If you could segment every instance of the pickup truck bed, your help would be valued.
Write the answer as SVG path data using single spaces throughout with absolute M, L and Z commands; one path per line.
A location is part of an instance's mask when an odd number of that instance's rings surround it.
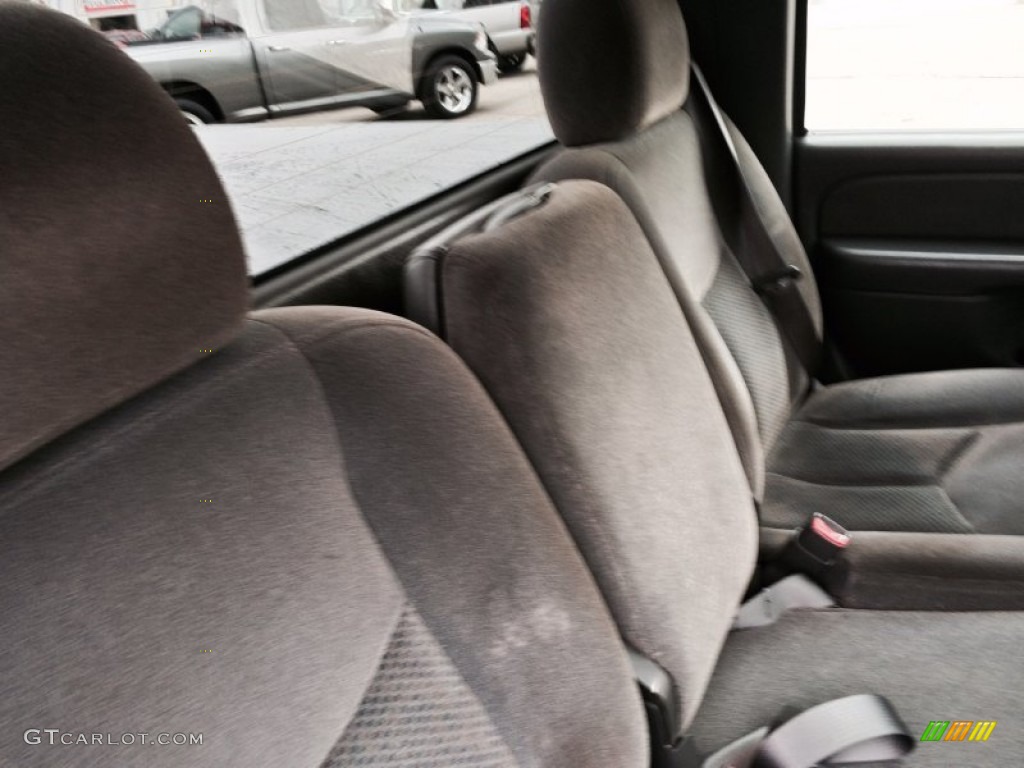
M 527 55 L 534 53 L 535 21 L 537 17 L 538 4 L 529 0 L 421 0 L 410 0 L 423 10 L 436 7 L 439 11 L 447 11 L 449 16 L 484 25 L 493 51 L 498 56 L 498 69 L 503 72 L 515 71 L 521 68 Z

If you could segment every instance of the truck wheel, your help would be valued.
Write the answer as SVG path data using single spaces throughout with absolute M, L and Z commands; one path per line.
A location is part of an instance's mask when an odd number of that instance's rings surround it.
M 512 54 L 499 56 L 497 63 L 498 68 L 501 73 L 506 74 L 517 72 L 523 69 L 526 58 L 526 54 Z
M 452 55 L 438 57 L 430 63 L 423 79 L 421 88 L 420 99 L 429 116 L 440 119 L 453 119 L 470 114 L 476 108 L 478 93 L 478 83 L 471 66 L 462 58 Z
M 216 122 L 215 118 L 207 108 L 197 102 L 183 98 L 174 98 L 175 102 L 183 114 L 187 123 L 193 127 Z

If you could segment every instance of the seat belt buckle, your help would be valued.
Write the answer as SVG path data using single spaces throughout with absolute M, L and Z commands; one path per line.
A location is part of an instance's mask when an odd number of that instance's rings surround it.
M 803 271 L 797 266 L 793 264 L 788 264 L 781 270 L 757 277 L 752 283 L 755 292 L 761 295 L 787 288 L 803 278 Z
M 785 566 L 793 572 L 803 573 L 820 582 L 825 573 L 836 565 L 852 542 L 851 534 L 840 524 L 823 514 L 814 513 L 806 526 L 800 529 L 781 554 L 780 558 Z

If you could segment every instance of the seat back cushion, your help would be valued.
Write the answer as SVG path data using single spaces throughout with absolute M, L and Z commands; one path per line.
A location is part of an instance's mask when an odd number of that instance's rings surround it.
M 617 143 L 565 150 L 535 172 L 534 181 L 589 179 L 608 185 L 624 199 L 639 221 L 690 320 L 710 369 L 716 373 L 716 388 L 730 416 L 730 424 L 748 464 L 748 472 L 758 493 L 763 482 L 763 457 L 780 434 L 794 404 L 803 398 L 809 379 L 787 347 L 768 310 L 752 290 L 718 224 L 704 174 L 700 138 L 691 116 L 681 111 L 638 135 Z
M 752 570 L 756 549 L 756 521 L 747 483 L 723 413 L 684 316 L 639 226 L 620 199 L 605 187 L 590 181 L 559 184 L 543 205 L 495 229 L 450 243 L 437 268 L 445 338 L 476 372 L 516 432 L 592 568 L 628 644 L 662 665 L 677 683 L 682 725 L 692 717 Z
M 0 656 L 0 717 L 12 734 L 0 743 L 0 763 L 24 766 L 103 764 L 134 766 L 503 766 L 572 764 L 641 765 L 645 759 L 642 710 L 613 625 L 587 572 L 503 423 L 449 350 L 406 322 L 380 336 L 381 315 L 328 309 L 313 317 L 311 348 L 345 373 L 321 379 L 318 364 L 269 317 L 248 324 L 242 337 L 204 361 L 34 453 L 0 475 L 0 534 L 5 544 L 0 589 L 6 632 Z M 21 733 L 43 727 L 76 734 L 202 733 L 203 746 L 96 745 L 28 744 Z M 338 430 L 337 401 L 359 411 Z M 284 313 L 281 327 L 309 322 L 299 309 Z M 448 399 L 461 420 L 445 419 Z
M 737 216 L 739 189 L 712 122 L 690 96 L 686 110 L 657 111 L 658 118 L 608 139 L 588 131 L 588 111 L 568 111 L 552 123 L 557 137 L 567 147 L 534 173 L 533 181 L 588 179 L 603 182 L 621 195 L 641 223 L 689 317 L 727 413 L 756 496 L 760 497 L 763 485 L 763 458 L 782 430 L 793 404 L 805 396 L 812 372 L 804 371 L 769 312 L 751 287 L 734 255 L 741 246 Z M 677 2 L 669 0 L 634 5 L 607 0 L 578 3 L 571 0 L 551 0 L 540 42 L 540 84 L 548 104 L 569 92 L 585 94 L 597 75 L 592 68 L 558 66 L 569 50 L 592 50 L 600 39 L 582 19 L 598 12 L 643 18 L 643 25 L 662 30 L 637 39 L 652 49 L 638 52 L 621 45 L 605 45 L 603 59 L 617 64 L 623 73 L 636 73 L 635 61 L 649 58 L 666 64 L 663 70 L 675 79 L 675 93 L 689 94 L 689 52 L 687 34 Z M 747 142 L 729 122 L 733 139 L 752 185 L 756 205 L 778 249 L 808 277 L 800 282 L 800 290 L 820 336 L 822 324 L 820 302 L 805 253 L 780 198 Z M 601 90 L 606 109 L 643 90 L 639 75 L 629 87 Z
M 480 701 L 521 766 L 639 766 L 647 764 L 646 726 L 639 694 L 615 626 L 593 578 L 519 444 L 478 381 L 447 345 L 420 327 L 389 316 L 363 312 L 338 343 L 325 333 L 338 309 L 308 308 L 255 313 L 266 322 L 268 314 L 302 351 L 320 381 L 344 445 L 348 480 L 364 515 L 410 599 Z
M 0 655 L 0 719 L 12 733 L 0 742 L 0 763 L 23 766 L 81 766 L 92 753 L 98 764 L 134 766 L 319 765 L 356 711 L 404 608 L 402 590 L 361 519 L 345 480 L 341 454 L 320 394 L 300 358 L 270 329 L 252 324 L 238 341 L 155 389 L 86 424 L 0 475 L 0 534 L 4 542 L 0 601 L 5 617 L 5 643 Z M 72 734 L 174 733 L 203 734 L 203 746 L 100 746 L 27 744 L 19 735 L 31 728 L 57 728 Z
M 101 35 L 68 15 L 27 3 L 0 2 L 0 240 L 0 330 L 0 469 L 52 439 L 155 384 L 227 343 L 239 331 L 248 301 L 245 260 L 240 239 L 223 186 L 195 136 L 173 103 L 143 70 Z

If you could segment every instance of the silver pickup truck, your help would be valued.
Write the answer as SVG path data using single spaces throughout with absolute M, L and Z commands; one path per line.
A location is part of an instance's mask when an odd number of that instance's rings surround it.
M 404 9 L 433 9 L 449 12 L 452 17 L 483 25 L 488 35 L 489 45 L 498 58 L 498 70 L 504 73 L 514 72 L 522 68 L 528 54 L 534 53 L 535 27 L 540 5 L 539 0 L 399 0 Z
M 128 45 L 125 50 L 172 96 L 191 123 L 252 121 L 287 113 L 359 105 L 384 113 L 401 109 L 413 99 L 419 99 L 432 117 L 448 119 L 467 115 L 476 107 L 479 85 L 493 82 L 497 76 L 496 58 L 482 27 L 442 14 L 396 12 L 390 4 L 379 0 L 201 0 L 176 12 L 144 41 Z

